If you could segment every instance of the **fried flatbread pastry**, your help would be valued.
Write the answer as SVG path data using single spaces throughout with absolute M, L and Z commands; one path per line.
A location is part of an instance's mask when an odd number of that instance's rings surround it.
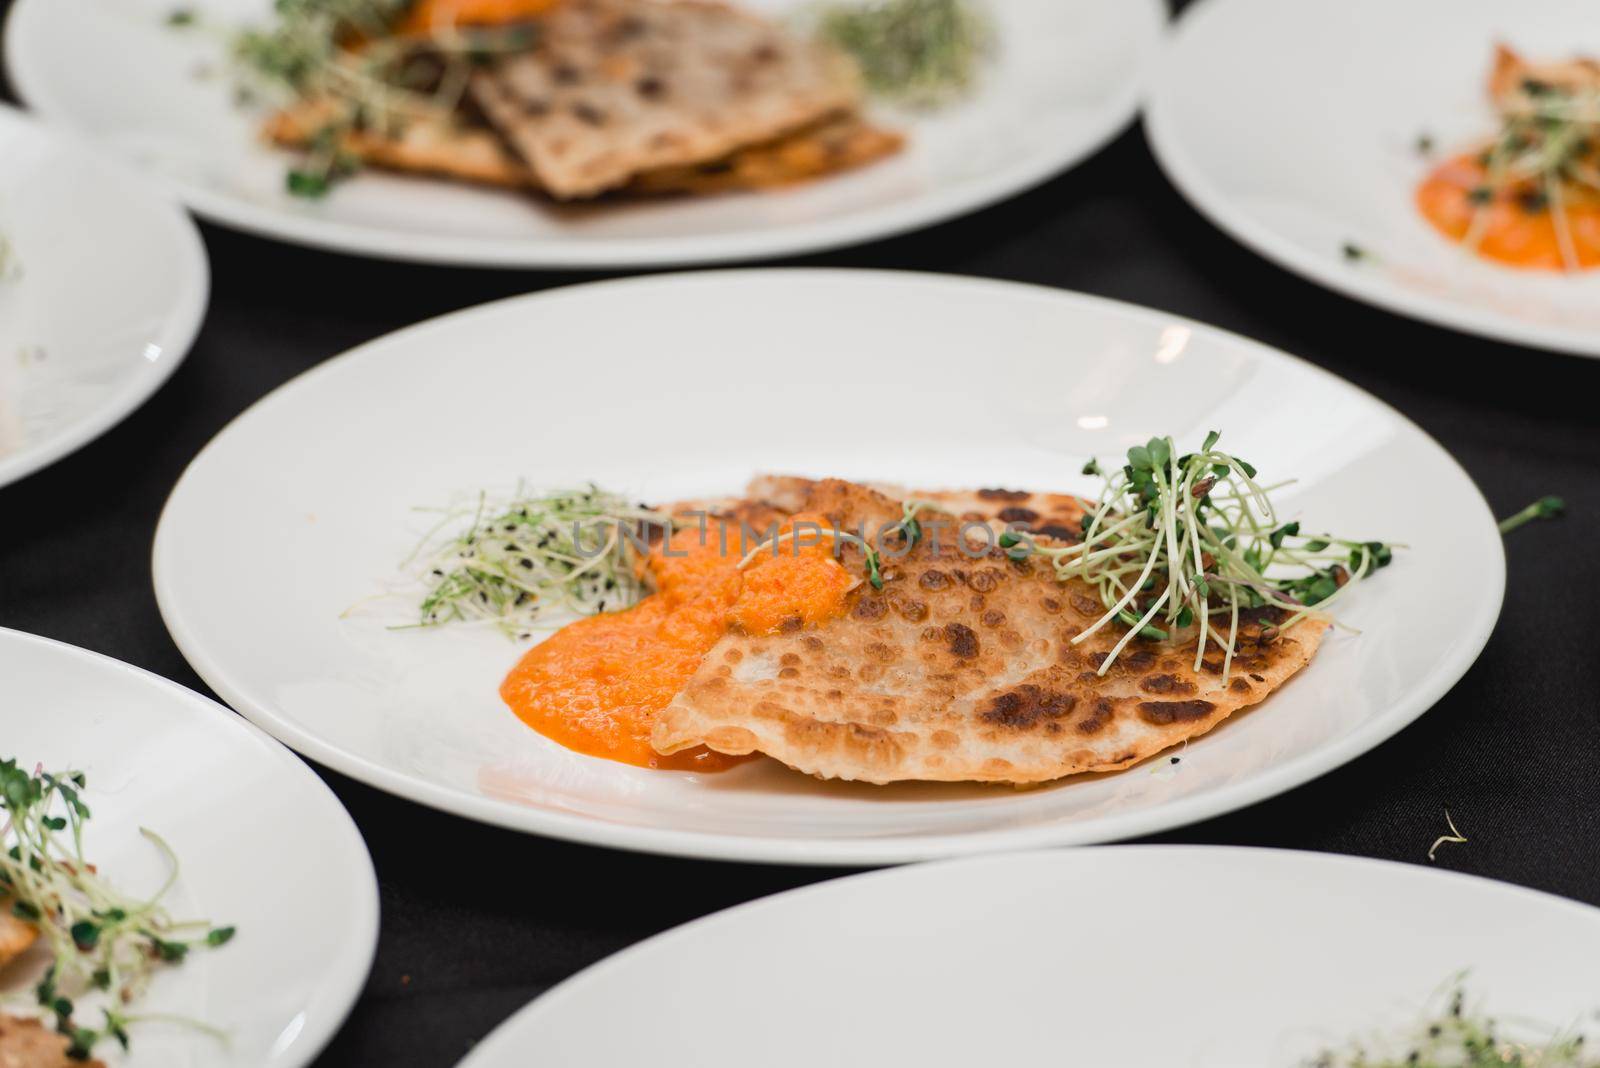
M 865 485 L 879 493 L 895 499 L 933 503 L 951 515 L 956 523 L 985 522 L 1000 531 L 1008 527 L 1067 541 L 1081 539 L 1083 517 L 1091 504 L 1076 496 L 992 488 L 969 490 L 939 490 L 911 489 L 891 484 L 874 482 Z M 801 511 L 817 481 L 803 477 L 765 474 L 754 478 L 747 486 L 746 497 L 769 502 L 790 512 Z
M 10 911 L 10 899 L 0 895 L 0 969 L 4 968 L 10 961 L 24 952 L 31 946 L 38 936 L 38 931 L 33 925 L 13 915 Z
M 1119 770 L 1214 727 L 1236 710 L 1260 701 L 1309 661 L 1327 627 L 1310 619 L 1279 635 L 1280 613 L 1269 608 L 1242 614 L 1239 647 L 1224 685 L 1222 650 L 1208 648 L 1201 670 L 1194 670 L 1194 647 L 1138 640 L 1126 648 L 1102 677 L 1097 670 L 1126 629 L 1110 625 L 1076 645 L 1071 641 L 1101 616 L 1103 608 L 1086 584 L 1057 581 L 1052 566 L 1036 558 L 1014 562 L 995 549 L 974 558 L 972 547 L 926 537 L 901 558 L 884 560 L 884 589 L 864 584 L 850 593 L 845 616 L 811 629 L 794 628 L 772 636 L 753 636 L 729 629 L 692 679 L 658 719 L 652 742 L 664 754 L 702 744 L 728 754 L 761 752 L 818 777 L 885 783 L 900 780 L 1041 782 L 1080 772 Z M 873 529 L 902 515 L 901 501 L 860 485 L 832 480 L 767 483 L 771 503 L 792 511 L 820 512 L 845 529 Z M 860 550 L 846 548 L 845 566 L 862 567 Z
M 901 135 L 875 126 L 856 116 L 834 116 L 775 140 L 742 148 L 722 159 L 700 164 L 668 167 L 636 175 L 620 192 L 625 195 L 704 195 L 781 187 L 861 167 L 898 152 L 905 142 Z M 506 188 L 537 190 L 534 173 L 508 150 L 493 131 L 444 116 L 414 119 L 396 132 L 348 131 L 341 139 L 342 150 L 365 164 L 399 172 L 446 178 Z M 272 114 L 264 128 L 265 137 L 282 148 L 307 149 L 333 115 L 326 105 L 304 104 Z
M 38 1019 L 13 1017 L 0 1015 L 0 1068 L 106 1068 L 101 1060 L 84 1061 L 71 1059 L 66 1055 L 70 1044 L 68 1039 L 47 1028 Z
M 441 112 L 437 115 L 415 116 L 392 130 L 346 130 L 340 137 L 340 150 L 366 164 L 397 171 L 518 189 L 532 184 L 532 173 L 506 149 L 493 131 L 461 122 L 451 113 Z M 337 115 L 337 106 L 327 101 L 305 102 L 270 115 L 263 129 L 264 137 L 280 147 L 307 150 Z
M 540 188 L 558 198 L 586 197 L 623 186 L 641 172 L 720 159 L 746 145 L 767 141 L 833 114 L 853 110 L 861 97 L 855 65 L 835 50 L 796 36 L 768 21 L 723 5 L 692 0 L 568 0 L 540 21 L 536 48 L 502 60 L 471 78 L 471 96 L 493 127 L 535 173 Z
M 859 168 L 899 152 L 905 143 L 900 134 L 877 127 L 855 115 L 837 115 L 765 143 L 742 148 L 724 159 L 686 166 L 665 167 L 636 175 L 624 189 L 629 194 L 685 194 L 698 195 L 777 188 Z

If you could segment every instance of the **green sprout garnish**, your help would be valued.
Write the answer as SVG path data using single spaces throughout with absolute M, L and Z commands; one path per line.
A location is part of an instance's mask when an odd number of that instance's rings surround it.
M 972 88 L 993 40 L 989 20 L 967 0 L 843 0 L 822 6 L 817 17 L 817 33 L 853 57 L 859 65 L 869 90 L 892 101 L 915 107 L 934 107 L 949 102 Z
M 1498 529 L 1503 536 L 1534 520 L 1556 518 L 1564 514 L 1566 506 L 1563 498 L 1554 495 L 1541 498 L 1498 524 Z
M 22 264 L 15 252 L 12 242 L 4 233 L 0 231 L 0 283 L 15 281 L 22 276 Z
M 834 528 L 818 528 L 805 530 L 793 529 L 781 533 L 755 546 L 739 561 L 738 570 L 744 570 L 765 552 L 775 556 L 783 545 L 798 542 L 801 537 L 810 536 L 831 538 L 837 546 L 854 545 L 863 553 L 865 578 L 873 588 L 880 591 L 884 588 L 885 578 L 880 549 L 861 535 Z M 882 539 L 897 536 L 902 539 L 902 546 L 896 555 L 905 555 L 922 540 L 922 527 L 916 517 L 922 509 L 937 507 L 928 501 L 903 501 L 901 519 L 882 530 Z
M 1391 1035 L 1381 1035 L 1352 1045 L 1347 1049 L 1326 1051 L 1302 1063 L 1307 1068 L 1600 1068 L 1600 1060 L 1585 1054 L 1585 1035 L 1574 1029 L 1536 1034 L 1537 1029 L 1505 1023 L 1473 1010 L 1468 1004 L 1462 976 L 1455 977 L 1435 998 L 1431 1006 L 1417 1023 Z
M 536 36 L 527 24 L 492 27 L 442 26 L 426 34 L 398 36 L 390 32 L 413 0 L 275 0 L 276 21 L 270 28 L 246 30 L 235 35 L 232 52 L 242 72 L 252 83 L 242 94 L 251 99 L 259 88 L 285 101 L 309 104 L 327 110 L 303 162 L 288 174 L 285 185 L 290 194 L 310 198 L 325 196 L 334 183 L 358 170 L 358 161 L 343 149 L 350 134 L 362 132 L 398 138 L 409 123 L 420 120 L 454 122 L 473 68 L 496 55 L 528 51 Z
M 84 1061 L 99 1042 L 110 1037 L 126 1049 L 129 1026 L 147 1018 L 123 1011 L 142 994 L 159 965 L 181 963 L 192 946 L 221 947 L 235 935 L 233 927 L 214 927 L 203 921 L 174 922 L 160 903 L 178 878 L 178 863 L 168 844 L 152 830 L 139 832 L 159 850 L 169 865 L 168 881 L 149 899 L 129 898 L 101 876 L 83 854 L 83 827 L 92 815 L 83 798 L 87 778 L 80 772 L 25 771 L 14 758 L 0 761 L 0 902 L 14 916 L 36 926 L 54 959 L 34 991 L 38 1006 L 53 1019 L 57 1031 L 69 1039 L 68 1057 Z M 103 992 L 115 1007 L 104 1009 L 100 1028 L 79 1025 L 73 999 L 93 992 Z M 222 1033 L 196 1021 L 179 1021 L 222 1038 Z
M 1023 535 L 1002 536 L 1000 546 L 1012 552 L 1032 552 L 1051 560 L 1059 580 L 1079 579 L 1094 588 L 1107 612 L 1072 641 L 1079 642 L 1116 620 L 1129 630 L 1100 665 L 1102 675 L 1135 637 L 1164 641 L 1191 627 L 1196 633 L 1195 670 L 1200 670 L 1208 641 L 1224 649 L 1223 677 L 1226 681 L 1237 648 L 1240 611 L 1265 607 L 1279 609 L 1283 617 L 1264 631 L 1267 641 L 1310 615 L 1326 618 L 1326 609 L 1350 587 L 1391 562 L 1394 545 L 1302 533 L 1299 521 L 1281 522 L 1267 493 L 1285 484 L 1262 486 L 1253 464 L 1215 448 L 1220 434 L 1212 431 L 1198 452 L 1179 455 L 1171 437 L 1156 438 L 1128 450 L 1126 464 L 1108 475 L 1095 462 L 1085 469 L 1106 479 L 1101 498 L 1084 520 L 1084 540 L 1070 545 L 1022 547 Z
M 1433 862 L 1440 847 L 1447 844 L 1465 844 L 1469 841 L 1457 828 L 1448 809 L 1444 809 L 1444 815 L 1450 833 L 1440 835 L 1432 844 L 1427 853 L 1427 860 Z
M 1529 215 L 1550 210 L 1564 267 L 1573 272 L 1582 268 L 1565 205 L 1570 195 L 1600 197 L 1600 88 L 1556 85 L 1529 78 L 1501 107 L 1501 132 L 1479 158 L 1487 173 L 1484 185 L 1470 192 L 1469 198 L 1477 207 L 1463 242 L 1473 248 L 1480 242 L 1490 222 L 1490 207 L 1500 196 L 1511 198 Z
M 581 490 L 532 494 L 522 486 L 508 499 L 494 500 L 481 493 L 471 509 L 443 509 L 444 517 L 404 566 L 419 570 L 426 588 L 416 626 L 435 626 L 457 622 L 488 622 L 510 636 L 525 639 L 552 609 L 586 616 L 630 607 L 648 592 L 636 568 L 647 528 L 670 530 L 671 518 L 591 485 Z M 440 539 L 445 528 L 465 521 L 465 527 Z

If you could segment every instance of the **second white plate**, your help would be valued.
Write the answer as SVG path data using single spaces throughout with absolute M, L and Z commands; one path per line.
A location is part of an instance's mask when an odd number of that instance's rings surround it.
M 378 926 L 377 884 L 363 840 L 336 797 L 299 759 L 216 703 L 137 668 L 73 647 L 10 630 L 0 630 L 0 756 L 54 771 L 77 770 L 87 775 L 86 856 L 123 892 L 137 896 L 157 891 L 169 873 L 157 849 L 138 832 L 149 827 L 170 844 L 180 863 L 176 881 L 163 900 L 174 917 L 236 927 L 234 939 L 219 949 L 196 948 L 181 966 L 161 971 L 129 1013 L 179 1016 L 222 1029 L 227 1041 L 157 1020 L 133 1026 L 130 1053 L 96 1049 L 114 1068 L 299 1068 L 310 1063 L 340 1026 L 360 991 L 375 950 Z M 27 1000 L 49 959 L 36 948 L 0 972 L 0 997 Z M 99 1003 L 92 994 L 80 1001 L 80 1024 L 97 1026 Z
M 1418 156 L 1418 137 L 1429 136 L 1442 154 L 1460 151 L 1494 132 L 1497 123 L 1486 99 L 1485 81 L 1497 40 L 1542 60 L 1600 53 L 1600 23 L 1589 0 L 1412 0 L 1403 4 L 1385 0 L 1202 0 L 1183 13 L 1154 76 L 1145 127 L 1160 163 L 1182 192 L 1213 222 L 1259 253 L 1331 289 L 1399 313 L 1492 338 L 1600 357 L 1600 270 L 1571 276 L 1509 268 L 1485 262 L 1436 233 L 1414 208 L 1414 191 L 1434 161 Z M 1353 262 L 1343 252 L 1348 243 L 1368 254 Z
M 41 468 L 89 442 L 136 409 L 165 382 L 185 356 L 202 322 L 209 292 L 209 272 L 204 248 L 192 220 L 155 182 L 12 109 L 0 105 L 0 301 L 0 487 Z
M 402 796 L 488 822 L 600 844 L 714 857 L 812 863 L 874 863 L 1136 835 L 1206 817 L 1286 790 L 1367 750 L 1418 716 L 1468 668 L 1499 613 L 1505 560 L 1494 522 L 1472 482 L 1432 440 L 1389 408 L 1336 378 L 1272 349 L 1169 315 L 1052 290 L 968 279 L 847 271 L 749 271 L 680 275 L 594 284 L 493 304 L 404 330 L 320 366 L 256 404 L 204 449 L 175 488 L 157 531 L 153 570 L 163 618 L 196 671 L 238 710 L 308 756 Z M 735 493 L 755 471 L 830 474 L 924 486 L 1002 486 L 1093 491 L 1082 464 L 1163 432 L 1195 444 L 1212 428 L 1271 479 L 1299 477 L 1284 505 L 1318 528 L 1411 545 L 1340 614 L 1361 636 L 1332 636 L 1309 668 L 1273 698 L 1188 747 L 1182 761 L 1025 791 L 966 786 L 825 784 L 763 760 L 714 776 L 649 771 L 572 753 L 528 729 L 500 703 L 498 685 L 523 648 L 486 630 L 390 630 L 415 618 L 415 600 L 365 608 L 433 520 L 413 510 L 486 489 L 596 482 L 653 501 Z
M 1118 847 L 999 857 L 871 873 L 786 893 L 708 917 L 633 947 L 565 982 L 506 1022 L 462 1062 L 462 1068 L 692 1063 L 701 1068 L 808 1068 L 817 1064 L 949 1066 L 1024 1064 L 1146 1068 L 1304 1068 L 1330 1050 L 1348 1067 L 1350 1043 L 1401 1042 L 1447 1010 L 1453 978 L 1463 972 L 1469 1008 L 1553 1031 L 1591 1021 L 1600 984 L 1600 910 L 1487 880 L 1356 858 L 1261 850 L 1187 847 Z
M 6 57 L 19 92 L 37 110 L 108 145 L 168 178 L 191 207 L 217 222 L 287 241 L 388 258 L 506 267 L 625 267 L 777 257 L 885 237 L 963 214 L 1024 190 L 1087 156 L 1131 120 L 1166 17 L 1161 0 L 1001 0 L 987 4 L 997 20 L 998 58 L 972 99 L 935 115 L 886 117 L 911 135 L 907 152 L 880 165 L 792 189 L 752 194 L 556 210 L 529 197 L 376 173 L 363 174 L 319 204 L 286 195 L 283 176 L 292 158 L 259 143 L 256 119 L 236 109 L 223 71 L 226 57 L 210 28 L 262 23 L 271 13 L 268 0 L 198 0 L 187 4 L 209 28 L 175 31 L 166 26 L 171 0 L 18 0 L 7 26 Z M 798 11 L 803 0 L 754 0 L 751 6 L 780 16 Z

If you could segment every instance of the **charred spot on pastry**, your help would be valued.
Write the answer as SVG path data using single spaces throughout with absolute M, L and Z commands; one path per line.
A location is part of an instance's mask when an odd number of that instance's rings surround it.
M 980 715 L 985 721 L 1016 729 L 1027 729 L 1043 722 L 1057 720 L 1070 714 L 1077 705 L 1076 695 L 1056 691 L 1025 683 L 1014 690 L 996 695 Z
M 1152 725 L 1165 726 L 1193 721 L 1203 718 L 1215 709 L 1214 703 L 1202 700 L 1189 700 L 1187 701 L 1141 701 L 1138 706 L 1141 718 Z
M 1196 692 L 1196 686 L 1191 682 L 1172 674 L 1159 674 L 1145 677 L 1140 683 L 1140 688 L 1147 693 L 1158 694 L 1190 694 Z
M 952 654 L 963 659 L 973 659 L 979 654 L 980 646 L 977 634 L 969 627 L 963 624 L 954 622 L 945 625 L 944 634 Z

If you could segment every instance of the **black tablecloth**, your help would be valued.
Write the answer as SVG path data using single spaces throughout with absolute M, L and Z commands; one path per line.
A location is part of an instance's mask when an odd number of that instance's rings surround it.
M 1422 864 L 1450 809 L 1470 843 L 1442 848 L 1436 863 L 1600 904 L 1600 644 L 1595 626 L 1600 564 L 1591 525 L 1600 513 L 1600 363 L 1471 338 L 1395 317 L 1336 296 L 1262 261 L 1204 222 L 1162 177 L 1137 126 L 1079 168 L 1009 202 L 919 234 L 789 263 L 912 269 L 1020 280 L 1120 298 L 1215 324 L 1308 358 L 1392 403 L 1456 455 L 1501 515 L 1549 492 L 1564 495 L 1571 511 L 1563 520 L 1531 525 L 1508 537 L 1509 586 L 1502 618 L 1479 662 L 1429 714 L 1379 749 L 1314 783 L 1241 812 L 1159 837 L 1161 841 L 1245 844 L 1361 854 Z M 207 692 L 168 637 L 156 610 L 149 567 L 150 544 L 161 505 L 189 458 L 245 407 L 286 380 L 357 343 L 442 312 L 598 275 L 449 269 L 368 261 L 280 245 L 203 225 L 214 275 L 211 308 L 192 354 L 152 401 L 95 443 L 0 493 L 0 624 L 97 650 Z M 657 931 L 739 902 L 840 874 L 836 871 L 661 859 L 544 841 L 445 816 L 318 769 L 349 809 L 370 847 L 381 886 L 382 930 L 375 964 L 359 1004 L 317 1064 L 446 1068 L 527 1000 L 578 970 Z M 0 716 L 47 713 L 1 707 Z

